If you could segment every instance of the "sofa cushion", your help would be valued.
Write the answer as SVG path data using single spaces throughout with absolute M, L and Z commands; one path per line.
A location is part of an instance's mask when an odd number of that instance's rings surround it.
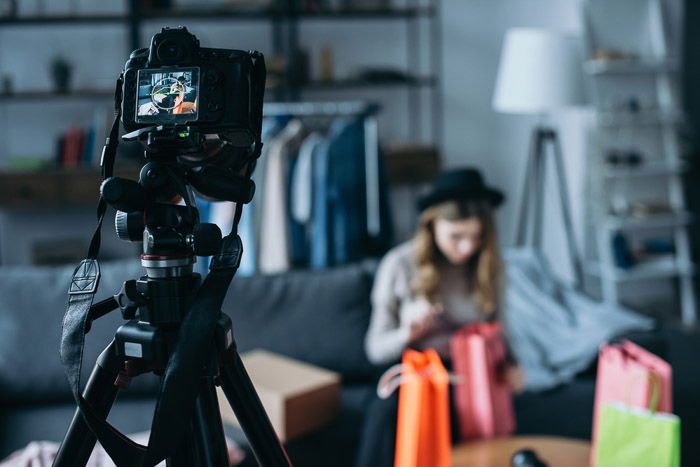
M 326 270 L 303 270 L 274 275 L 265 275 L 236 278 L 230 287 L 223 309 L 232 318 L 234 334 L 240 353 L 260 347 L 339 372 L 347 379 L 362 378 L 376 374 L 376 368 L 367 360 L 364 350 L 364 340 L 371 310 L 369 300 L 372 283 L 371 268 L 365 262 Z
M 373 263 L 360 263 L 355 265 L 324 271 L 297 271 L 271 276 L 237 277 L 232 283 L 223 309 L 233 318 L 235 335 L 241 352 L 257 348 L 265 348 L 334 370 L 351 377 L 373 374 L 374 368 L 364 356 L 363 341 L 370 314 L 369 296 Z M 61 325 L 67 299 L 67 290 L 75 265 L 58 267 L 0 267 L 0 401 L 50 400 L 69 400 L 71 396 L 59 355 Z M 117 328 L 124 323 L 120 313 L 115 311 L 96 321 L 86 338 L 82 382 L 86 381 L 97 356 L 111 340 Z M 119 291 L 124 280 L 140 277 L 145 272 L 137 259 L 124 261 L 101 263 L 101 281 L 95 303 Z M 150 374 L 133 379 L 129 393 L 152 393 L 157 389 L 158 379 Z
M 0 268 L 0 400 L 7 401 L 30 400 L 71 400 L 71 395 L 59 355 L 62 321 L 68 297 L 67 292 L 75 265 L 58 267 L 27 267 L 13 266 Z M 100 352 L 112 339 L 116 330 L 124 322 L 118 309 L 95 322 L 91 331 L 86 337 L 82 379 L 84 385 Z M 101 279 L 95 302 L 111 296 L 120 290 L 123 281 L 138 277 L 145 272 L 138 260 L 100 263 Z M 157 378 L 145 375 L 135 379 L 129 392 L 150 392 L 158 382 Z
M 516 434 L 523 435 L 539 435 L 560 436 L 583 439 L 590 439 L 591 434 L 593 407 L 595 392 L 595 380 L 591 378 L 577 379 L 571 382 L 546 391 L 534 392 L 529 391 L 518 395 L 514 398 L 514 405 L 517 423 Z

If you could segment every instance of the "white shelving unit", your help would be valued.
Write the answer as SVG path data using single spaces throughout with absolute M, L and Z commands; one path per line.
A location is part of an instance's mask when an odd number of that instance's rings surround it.
M 591 236 L 592 255 L 598 259 L 589 263 L 586 271 L 600 278 L 603 299 L 608 302 L 619 303 L 623 285 L 643 281 L 654 281 L 653 288 L 663 288 L 665 278 L 670 288 L 677 284 L 682 322 L 688 326 L 696 324 L 697 314 L 693 277 L 695 270 L 690 254 L 687 227 L 693 220 L 685 205 L 682 176 L 687 167 L 680 155 L 678 129 L 683 120 L 677 95 L 679 61 L 669 50 L 667 21 L 662 0 L 585 0 L 584 5 L 585 29 L 589 58 L 583 66 L 591 81 L 597 117 L 592 136 L 593 147 L 587 185 L 589 190 L 587 214 Z M 650 239 L 667 239 L 672 246 L 665 254 L 650 255 L 646 258 L 635 258 L 633 245 Z M 623 238 L 632 257 L 631 264 L 616 262 L 613 238 Z

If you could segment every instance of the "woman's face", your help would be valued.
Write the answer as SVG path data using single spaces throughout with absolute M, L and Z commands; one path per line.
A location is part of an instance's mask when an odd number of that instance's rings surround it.
M 462 220 L 452 221 L 441 219 L 436 220 L 434 226 L 434 236 L 436 245 L 445 258 L 453 265 L 464 265 L 478 252 L 481 246 L 483 229 L 482 223 L 477 217 L 470 217 Z

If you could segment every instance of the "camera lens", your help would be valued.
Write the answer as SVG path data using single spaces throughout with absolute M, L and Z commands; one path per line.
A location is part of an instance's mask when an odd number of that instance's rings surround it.
M 157 55 L 160 61 L 168 63 L 172 63 L 176 62 L 182 58 L 183 52 L 183 48 L 179 42 L 174 40 L 166 40 L 160 44 L 157 49 Z

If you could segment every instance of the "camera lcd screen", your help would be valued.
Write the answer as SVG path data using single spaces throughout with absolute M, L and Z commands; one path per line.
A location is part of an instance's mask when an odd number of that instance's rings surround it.
M 196 121 L 198 113 L 199 81 L 199 67 L 175 68 L 142 69 L 138 71 L 138 87 L 136 113 L 136 122 L 143 123 L 167 123 Z

